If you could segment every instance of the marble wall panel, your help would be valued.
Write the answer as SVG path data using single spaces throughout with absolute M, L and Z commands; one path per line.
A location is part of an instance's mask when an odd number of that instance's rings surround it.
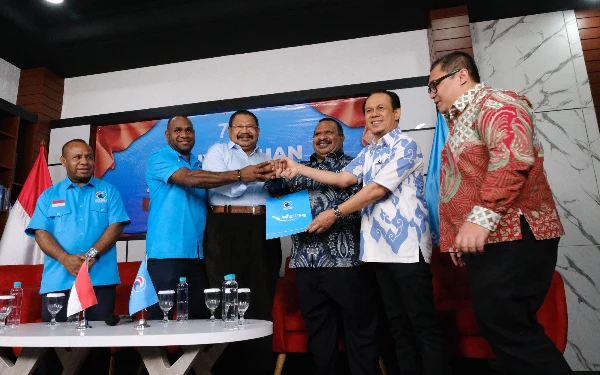
M 545 156 L 545 169 L 566 233 L 562 240 L 562 245 L 600 245 L 600 199 L 596 177 L 586 130 L 586 126 L 582 109 L 575 109 L 540 113 L 536 114 L 538 139 L 542 142 Z
M 572 61 L 575 73 L 581 104 L 582 107 L 586 107 L 593 106 L 591 91 L 583 54 L 583 52 L 574 10 L 569 10 L 563 12 L 563 13 L 570 50 L 572 57 Z
M 569 320 L 568 339 L 565 357 L 574 371 L 600 371 L 600 267 L 600 246 L 560 246 L 559 251 L 557 269 L 563 277 L 567 302 Z
M 560 243 L 557 268 L 564 278 L 569 318 L 568 342 L 565 357 L 574 370 L 600 370 L 600 261 L 600 137 L 575 17 L 573 10 L 471 24 L 475 57 L 483 81 L 490 85 L 520 92 L 531 100 L 536 114 L 537 135 L 544 147 L 546 172 L 566 233 Z
M 493 86 L 513 90 L 525 95 L 531 100 L 536 111 L 544 111 L 582 107 L 573 61 L 575 57 L 572 54 L 563 12 L 549 13 L 475 23 L 471 24 L 474 51 L 480 72 L 481 80 Z

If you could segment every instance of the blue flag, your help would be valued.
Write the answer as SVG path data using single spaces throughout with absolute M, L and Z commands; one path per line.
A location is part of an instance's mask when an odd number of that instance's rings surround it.
M 146 265 L 146 260 L 143 260 L 141 264 L 133 284 L 129 302 L 129 314 L 132 315 L 139 311 L 159 302 L 157 294 L 151 279 L 148 273 Z
M 448 136 L 448 127 L 442 114 L 438 112 L 436 127 L 434 134 L 425 187 L 425 197 L 428 207 L 428 219 L 432 236 L 433 246 L 440 246 L 440 226 L 439 211 L 440 181 L 441 156 L 444 145 Z

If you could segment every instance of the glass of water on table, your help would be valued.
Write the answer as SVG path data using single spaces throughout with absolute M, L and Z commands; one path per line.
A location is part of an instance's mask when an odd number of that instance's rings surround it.
M 211 313 L 211 317 L 206 321 L 211 322 L 216 322 L 214 314 L 216 309 L 219 305 L 221 301 L 221 289 L 217 288 L 210 288 L 204 290 L 205 299 L 205 303 L 207 307 Z
M 249 323 L 244 320 L 244 315 L 246 311 L 249 307 L 251 296 L 251 292 L 249 288 L 241 288 L 239 289 L 238 290 L 238 308 L 240 316 L 239 323 L 239 325 L 246 325 Z

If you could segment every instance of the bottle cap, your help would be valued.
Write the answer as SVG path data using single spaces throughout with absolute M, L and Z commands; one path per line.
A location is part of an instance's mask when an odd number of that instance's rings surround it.
M 224 280 L 234 280 L 235 278 L 235 274 L 229 274 L 224 276 Z
M 186 282 L 186 277 L 180 277 L 179 280 L 181 282 Z
M 22 283 L 21 285 L 21 282 L 14 282 L 14 287 L 21 287 Z

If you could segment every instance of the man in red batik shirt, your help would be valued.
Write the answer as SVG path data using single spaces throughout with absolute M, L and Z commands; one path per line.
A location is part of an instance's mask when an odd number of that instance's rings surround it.
M 436 60 L 431 67 L 428 87 L 430 97 L 445 116 L 450 131 L 443 150 L 440 178 L 440 243 L 442 252 L 448 252 L 457 266 L 467 266 L 473 309 L 482 335 L 490 343 L 501 369 L 512 374 L 543 374 L 571 372 L 562 355 L 537 321 L 536 313 L 542 304 L 548 291 L 556 264 L 559 239 L 564 233 L 543 168 L 543 150 L 536 134 L 533 110 L 530 101 L 514 92 L 497 89 L 481 84 L 478 70 L 472 57 L 464 52 L 452 52 Z

